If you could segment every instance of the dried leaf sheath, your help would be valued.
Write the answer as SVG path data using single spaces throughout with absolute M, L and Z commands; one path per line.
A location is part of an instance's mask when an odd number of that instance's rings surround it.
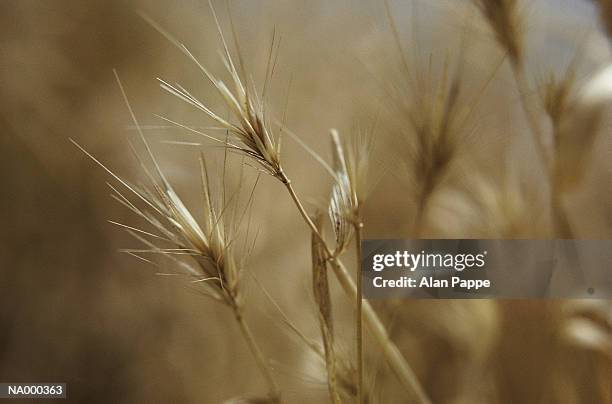
M 334 335 L 332 313 L 332 305 L 329 290 L 327 271 L 327 261 L 325 249 L 318 235 L 312 234 L 311 239 L 312 268 L 313 282 L 313 292 L 318 308 L 318 314 L 325 353 L 325 359 L 327 372 L 328 386 L 331 399 L 334 404 L 342 403 L 338 392 L 337 373 L 337 360 L 334 348 Z M 317 225 L 319 229 L 323 218 L 319 215 L 314 221 Z

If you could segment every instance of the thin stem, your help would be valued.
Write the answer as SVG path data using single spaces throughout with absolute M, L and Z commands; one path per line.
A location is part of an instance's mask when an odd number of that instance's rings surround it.
M 407 362 L 395 344 L 390 338 L 382 322 L 368 301 L 362 303 L 362 309 L 363 317 L 374 337 L 379 344 L 390 367 L 396 375 L 402 384 L 413 396 L 415 403 L 426 404 L 432 404 L 424 391 L 412 369 Z M 285 177 L 281 179 L 288 191 L 302 217 L 313 233 L 321 240 L 331 266 L 337 279 L 349 298 L 356 299 L 357 293 L 357 287 L 340 259 L 334 256 L 324 239 L 307 213 L 288 178 Z
M 279 388 L 274 379 L 270 368 L 246 321 L 238 308 L 235 308 L 235 317 L 240 327 L 242 333 L 252 354 L 253 355 L 260 370 L 268 386 L 269 394 L 272 401 L 277 403 L 281 403 L 281 396 Z
M 358 403 L 363 404 L 364 402 L 363 379 L 363 348 L 362 315 L 362 303 L 363 301 L 361 264 L 362 260 L 362 249 L 361 247 L 363 224 L 360 219 L 354 223 L 355 233 L 356 255 L 357 262 L 356 269 L 356 293 L 356 303 L 355 326 L 357 355 L 357 375 L 358 379 L 357 388 Z
M 334 342 L 332 312 L 327 270 L 327 258 L 318 237 L 312 234 L 311 239 L 312 269 L 312 282 L 314 295 L 318 308 L 318 315 L 324 347 L 324 354 L 327 373 L 328 388 L 332 404 L 342 404 L 338 390 L 336 364 L 337 362 L 334 350 Z M 315 219 L 315 223 L 320 229 L 322 220 L 322 215 L 318 215 Z

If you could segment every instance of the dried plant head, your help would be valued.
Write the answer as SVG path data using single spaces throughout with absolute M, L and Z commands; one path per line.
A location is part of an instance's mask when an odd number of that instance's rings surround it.
M 348 245 L 352 236 L 354 225 L 361 226 L 360 210 L 367 194 L 366 183 L 369 158 L 372 148 L 372 138 L 368 133 L 360 132 L 347 140 L 341 139 L 339 133 L 332 128 L 331 132 L 334 182 L 332 189 L 328 211 L 336 239 L 336 254 L 342 252 Z
M 75 142 L 71 140 L 77 147 L 112 176 L 120 186 L 109 185 L 112 191 L 112 197 L 134 213 L 149 226 L 147 230 L 112 221 L 112 223 L 123 228 L 146 247 L 142 249 L 124 249 L 123 251 L 142 260 L 154 264 L 147 256 L 154 255 L 161 255 L 172 262 L 171 271 L 163 275 L 186 275 L 192 283 L 199 287 L 198 290 L 217 301 L 237 309 L 240 304 L 239 282 L 240 278 L 239 264 L 234 255 L 233 243 L 236 239 L 239 223 L 231 223 L 237 216 L 227 214 L 232 208 L 226 206 L 225 196 L 218 204 L 213 199 L 205 159 L 200 156 L 200 169 L 202 189 L 202 197 L 205 214 L 203 222 L 198 222 L 168 181 L 156 159 L 132 110 L 121 82 L 115 72 L 116 79 L 125 102 L 146 152 L 143 156 L 130 141 L 129 145 L 148 180 L 144 184 L 134 185 L 120 177 Z M 247 207 L 252 200 L 252 192 Z M 241 209 L 236 204 L 233 209 Z M 238 221 L 244 219 L 244 214 Z
M 450 80 L 448 71 L 449 67 L 447 58 L 440 76 L 436 77 L 432 74 L 425 76 L 421 81 L 422 90 L 416 94 L 411 94 L 403 104 L 404 115 L 408 118 L 407 124 L 403 129 L 408 135 L 404 138 L 408 144 L 407 155 L 401 157 L 408 165 L 413 180 L 414 194 L 419 217 L 424 212 L 427 201 L 445 177 L 451 164 L 456 158 L 461 145 L 466 135 L 465 127 L 466 119 L 469 113 L 463 106 L 461 102 L 462 80 L 460 67 Z
M 150 184 L 134 185 L 116 175 L 77 144 L 80 149 L 112 175 L 127 192 L 109 183 L 113 198 L 133 212 L 149 226 L 147 230 L 114 221 L 110 222 L 123 228 L 147 248 L 121 250 L 153 265 L 160 266 L 148 258 L 152 255 L 160 255 L 172 263 L 160 275 L 185 276 L 197 290 L 217 301 L 235 308 L 240 306 L 240 272 L 238 262 L 235 258 L 232 243 L 235 238 L 234 229 L 226 219 L 228 208 L 217 209 L 212 199 L 204 159 L 201 158 L 203 194 L 203 203 L 205 211 L 204 220 L 199 223 L 160 171 L 155 175 L 148 170 L 143 161 L 139 158 Z M 157 163 L 153 161 L 158 169 Z
M 284 182 L 287 180 L 281 167 L 280 154 L 281 145 L 280 134 L 276 136 L 272 128 L 271 121 L 266 106 L 266 94 L 268 83 L 274 73 L 278 48 L 275 34 L 273 34 L 266 72 L 266 78 L 261 96 L 253 84 L 249 82 L 241 56 L 236 34 L 232 23 L 232 31 L 238 54 L 238 63 L 233 59 L 216 13 L 209 0 L 210 7 L 219 34 L 223 49 L 222 54 L 223 62 L 232 80 L 229 84 L 211 74 L 195 57 L 187 47 L 173 38 L 151 21 L 149 22 L 161 32 L 176 46 L 195 63 L 221 96 L 233 119 L 226 119 L 199 100 L 179 84 L 173 85 L 159 78 L 161 88 L 204 113 L 229 133 L 228 139 L 223 139 L 161 116 L 161 118 L 172 124 L 222 144 L 231 151 L 246 155 L 258 163 L 262 171 L 279 179 Z
M 589 79 L 586 83 L 579 88 L 575 96 L 570 99 L 561 118 L 555 140 L 555 165 L 556 179 L 560 192 L 569 191 L 579 184 L 584 177 L 588 165 L 591 160 L 590 157 L 597 135 L 600 131 L 602 123 L 612 104 L 612 66 L 607 66 Z
M 521 64 L 523 51 L 522 46 L 522 25 L 518 8 L 518 0 L 472 0 L 479 9 L 489 25 L 491 30 L 495 33 L 497 41 L 500 45 L 508 54 L 513 64 L 517 65 Z

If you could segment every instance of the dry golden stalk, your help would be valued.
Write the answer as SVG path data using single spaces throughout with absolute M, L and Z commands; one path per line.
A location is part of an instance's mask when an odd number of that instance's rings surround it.
M 361 209 L 365 193 L 365 180 L 367 171 L 368 157 L 371 147 L 371 137 L 362 136 L 353 138 L 350 144 L 343 144 L 337 131 L 332 129 L 331 133 L 335 180 L 330 201 L 329 214 L 336 237 L 336 249 L 334 253 L 337 257 L 346 247 L 350 240 L 352 231 L 355 235 L 357 265 L 356 270 L 357 294 L 355 316 L 355 332 L 357 355 L 358 401 L 362 403 L 364 398 L 363 389 L 363 341 L 362 318 L 362 301 L 361 246 L 363 223 L 361 215 Z
M 329 291 L 329 287 L 327 273 L 327 258 L 325 254 L 325 250 L 321 244 L 321 241 L 314 233 L 311 238 L 311 243 L 313 286 L 313 292 L 318 308 L 318 314 L 325 353 L 325 358 L 327 373 L 328 385 L 331 401 L 335 404 L 341 403 L 340 397 L 338 392 L 337 377 L 337 361 L 334 349 L 334 335 L 332 313 L 332 305 Z M 315 224 L 320 228 L 323 219 L 320 215 L 315 218 Z
M 161 170 L 132 110 L 122 85 L 115 73 L 119 87 L 141 140 L 147 152 L 147 157 L 155 169 L 155 173 L 150 172 L 144 160 L 139 156 L 134 147 L 130 144 L 150 183 L 149 187 L 132 185 L 115 174 L 79 145 L 72 141 L 82 151 L 105 170 L 135 197 L 131 199 L 116 188 L 109 184 L 114 193 L 113 197 L 150 225 L 155 230 L 151 232 L 115 222 L 110 222 L 125 229 L 148 248 L 144 249 L 126 249 L 122 251 L 147 262 L 152 262 L 141 255 L 158 254 L 172 261 L 178 271 L 170 275 L 187 276 L 191 284 L 198 287 L 199 292 L 230 308 L 240 328 L 242 334 L 268 386 L 270 402 L 280 402 L 280 393 L 269 366 L 244 317 L 240 286 L 240 269 L 235 258 L 232 243 L 236 236 L 230 232 L 233 227 L 214 206 L 204 157 L 200 158 L 203 202 L 206 214 L 202 225 L 197 221 L 172 187 Z M 137 199 L 147 207 L 142 208 L 133 199 Z M 158 243 L 168 244 L 173 247 L 164 247 Z M 227 207 L 221 206 L 221 212 Z M 180 260 L 186 256 L 189 260 Z
M 425 404 L 429 404 L 430 402 L 412 369 L 397 347 L 395 343 L 390 339 L 389 335 L 380 319 L 374 310 L 367 301 L 362 301 L 362 308 L 363 317 L 381 348 L 389 366 L 416 402 Z M 291 181 L 287 179 L 288 180 L 283 182 L 303 219 L 311 230 L 321 241 L 324 248 L 330 264 L 338 280 L 346 294 L 352 299 L 357 299 L 357 288 L 355 284 L 341 260 L 335 256 L 334 251 L 328 246 L 323 237 L 308 214 L 296 192 L 292 185 Z
M 128 230 L 131 235 L 148 247 L 147 249 L 126 249 L 122 251 L 145 261 L 152 262 L 142 256 L 148 254 L 160 254 L 173 262 L 178 271 L 170 274 L 188 277 L 192 285 L 198 286 L 199 292 L 230 308 L 240 328 L 242 334 L 268 386 L 269 391 L 268 402 L 280 403 L 280 393 L 269 366 L 243 315 L 243 306 L 240 290 L 240 271 L 236 263 L 231 245 L 231 237 L 225 232 L 223 220 L 217 213 L 210 200 L 210 190 L 203 170 L 204 198 L 207 211 L 206 219 L 203 229 L 162 175 L 161 181 L 152 183 L 153 189 L 141 188 L 131 185 L 117 176 L 75 142 L 73 143 L 109 173 L 136 197 L 146 204 L 148 208 L 141 208 L 116 188 L 111 186 L 117 200 L 151 225 L 156 233 L 147 231 L 116 222 L 110 222 Z M 168 248 L 157 245 L 159 240 L 174 247 Z M 181 255 L 191 258 L 192 262 L 180 260 Z M 155 180 L 151 174 L 146 172 L 150 179 Z M 151 241 L 147 237 L 152 237 L 156 241 Z

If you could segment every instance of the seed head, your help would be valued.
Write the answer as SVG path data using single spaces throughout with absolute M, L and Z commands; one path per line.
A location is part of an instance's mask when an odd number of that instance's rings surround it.
M 338 253 L 344 250 L 349 243 L 355 225 L 361 225 L 360 210 L 365 194 L 365 184 L 369 154 L 372 146 L 370 139 L 367 135 L 355 137 L 350 143 L 343 143 L 337 131 L 332 129 L 331 134 L 332 142 L 333 168 L 335 180 L 333 185 L 330 200 L 329 213 L 336 239 L 336 252 Z

